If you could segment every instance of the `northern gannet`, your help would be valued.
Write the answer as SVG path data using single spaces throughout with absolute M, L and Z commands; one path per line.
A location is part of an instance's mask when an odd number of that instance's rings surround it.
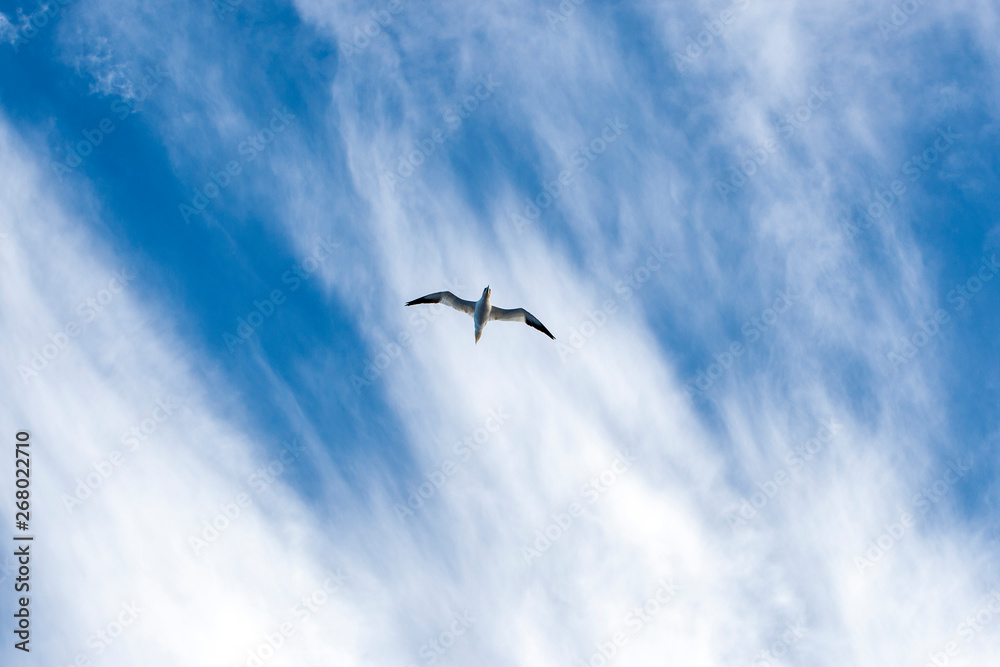
M 405 306 L 440 303 L 472 316 L 475 324 L 475 340 L 477 344 L 487 322 L 493 320 L 523 322 L 547 335 L 554 340 L 555 338 L 538 319 L 522 308 L 512 309 L 506 309 L 490 306 L 491 288 L 487 286 L 478 302 L 467 301 L 459 298 L 449 291 L 435 293 L 407 302 Z

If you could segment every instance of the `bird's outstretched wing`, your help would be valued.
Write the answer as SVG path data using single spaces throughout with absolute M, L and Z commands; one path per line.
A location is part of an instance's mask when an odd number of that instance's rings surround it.
M 538 319 L 522 308 L 512 309 L 506 309 L 493 307 L 490 312 L 490 320 L 509 321 L 523 322 L 549 336 L 552 340 L 556 339 Z
M 444 291 L 427 295 L 423 297 L 407 302 L 405 306 L 440 303 L 451 307 L 469 315 L 474 315 L 475 303 L 461 299 L 457 297 L 449 291 Z

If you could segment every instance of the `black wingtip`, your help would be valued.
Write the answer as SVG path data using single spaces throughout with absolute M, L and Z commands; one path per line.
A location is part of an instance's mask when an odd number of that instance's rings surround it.
M 555 340 L 555 338 L 541 322 L 536 320 L 535 322 L 527 321 L 527 324 L 532 327 L 548 336 L 550 339 Z
M 417 298 L 407 302 L 406 306 L 428 304 L 433 304 L 441 302 L 443 295 L 448 293 L 434 293 Z

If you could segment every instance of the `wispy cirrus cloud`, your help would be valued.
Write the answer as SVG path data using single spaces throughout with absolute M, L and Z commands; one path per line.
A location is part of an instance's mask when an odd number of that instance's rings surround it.
M 987 469 L 962 479 L 861 578 L 854 562 L 940 473 L 939 461 L 976 434 L 962 424 L 990 421 L 983 411 L 966 420 L 938 378 L 970 363 L 952 341 L 988 320 L 971 319 L 890 377 L 886 357 L 953 285 L 968 284 L 970 265 L 944 270 L 932 227 L 917 211 L 945 196 L 993 211 L 972 193 L 983 171 L 971 139 L 942 154 L 867 234 L 850 241 L 843 232 L 860 202 L 869 202 L 943 122 L 991 146 L 995 99 L 966 97 L 976 113 L 957 115 L 934 90 L 982 88 L 990 74 L 922 67 L 928 47 L 953 56 L 959 42 L 991 64 L 992 10 L 972 3 L 922 10 L 918 21 L 943 26 L 934 39 L 911 26 L 895 40 L 880 39 L 872 10 L 861 3 L 815 8 L 758 4 L 677 6 L 527 5 L 407 7 L 380 22 L 369 5 L 301 1 L 291 28 L 241 33 L 244 20 L 266 27 L 264 8 L 242 5 L 220 22 L 210 7 L 124 12 L 125 3 L 100 3 L 66 16 L 68 52 L 98 48 L 81 36 L 123 23 L 86 76 L 100 82 L 126 52 L 138 64 L 168 52 L 174 87 L 137 120 L 157 148 L 145 154 L 170 183 L 204 183 L 267 111 L 287 101 L 298 122 L 217 200 L 219 225 L 181 225 L 156 239 L 183 249 L 157 256 L 166 267 L 194 271 L 180 258 L 206 244 L 236 255 L 240 278 L 198 282 L 204 293 L 248 284 L 234 316 L 213 321 L 200 293 L 173 311 L 157 301 L 155 265 L 22 393 L 7 395 L 5 420 L 33 418 L 58 455 L 48 462 L 57 499 L 165 394 L 183 404 L 71 519 L 53 502 L 51 530 L 87 546 L 98 532 L 107 542 L 82 556 L 53 550 L 48 571 L 81 574 L 98 592 L 90 603 L 54 577 L 41 595 L 66 611 L 50 621 L 67 640 L 46 650 L 68 663 L 95 627 L 134 597 L 144 607 L 135 627 L 106 649 L 111 661 L 223 663 L 489 664 L 660 664 L 665 654 L 684 664 L 738 664 L 758 660 L 921 664 L 956 642 L 956 625 L 995 590 L 986 506 L 975 499 L 996 493 Z M 97 161 L 80 166 L 82 183 L 58 185 L 30 177 L 35 159 L 9 139 L 3 281 L 8 371 L 62 323 L 121 258 L 100 242 L 93 211 L 71 206 L 79 187 L 102 182 Z M 442 311 L 402 344 L 411 314 L 401 307 L 417 285 L 446 286 L 446 276 L 493 289 L 498 306 L 525 306 L 555 332 L 557 345 L 527 328 L 496 323 L 474 347 L 465 315 Z M 345 251 L 317 265 L 297 304 L 274 310 L 239 355 L 220 354 L 174 324 L 193 318 L 219 341 L 288 266 L 285 249 L 301 262 L 329 234 Z M 830 96 L 757 167 L 752 187 L 722 201 L 714 184 L 733 159 L 762 147 L 818 80 Z M 478 84 L 491 71 L 502 85 L 397 185 L 383 175 L 440 126 L 444 111 Z M 567 157 L 590 143 L 626 99 L 628 129 L 553 196 Z M 450 476 L 456 441 L 475 436 L 494 406 L 511 417 Z M 246 491 L 251 475 L 280 457 L 291 431 L 303 443 L 293 462 L 260 493 Z M 300 600 L 322 590 L 339 566 L 351 578 L 300 624 L 294 621 Z M 196 557 L 187 538 L 222 513 L 226 529 Z M 989 632 L 976 632 L 960 658 L 983 662 L 997 648 Z M 670 68 L 705 29 L 713 39 L 683 72 Z M 323 417 L 341 405 L 366 439 L 335 429 Z M 701 373 L 712 375 L 711 401 L 680 400 Z M 624 275 L 636 280 L 629 303 L 603 308 Z M 320 75 L 299 69 L 318 44 L 332 50 Z M 651 248 L 671 250 L 663 269 L 638 275 Z M 252 53 L 228 50 L 241 36 L 274 60 L 264 69 Z M 519 230 L 509 218 L 528 199 L 539 211 Z M 177 224 L 182 186 L 159 197 Z M 260 394 L 281 414 L 264 420 L 249 405 Z M 425 501 L 401 526 L 397 505 L 413 496 Z M 746 501 L 757 513 L 735 532 L 730 518 Z M 135 217 L 118 193 L 103 203 L 119 216 Z M 816 426 L 833 415 L 839 432 L 821 441 Z M 362 48 L 355 38 L 373 19 L 379 27 Z M 372 363 L 367 392 L 350 389 Z M 954 313 L 955 318 L 986 317 L 989 307 Z M 625 449 L 633 459 L 624 474 L 614 458 Z M 996 366 L 988 349 L 977 349 L 980 365 Z M 138 221 L 122 225 L 130 239 L 140 238 Z M 795 478 L 778 482 L 793 454 Z M 988 214 L 960 221 L 979 230 Z M 236 521 L 225 513 L 243 492 Z M 167 20 L 187 31 L 153 30 Z M 525 545 L 541 553 L 525 564 Z

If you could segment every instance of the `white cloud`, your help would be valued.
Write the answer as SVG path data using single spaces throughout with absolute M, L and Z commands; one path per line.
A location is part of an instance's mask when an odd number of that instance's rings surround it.
M 17 39 L 18 30 L 6 15 L 0 12 L 0 41 L 9 43 L 13 43 Z
M 861 8 L 749 8 L 664 98 L 607 28 L 607 9 L 586 3 L 553 31 L 539 9 L 511 2 L 483 9 L 459 5 L 397 15 L 398 42 L 384 34 L 343 65 L 333 88 L 331 143 L 343 146 L 352 187 L 366 209 L 353 262 L 323 267 L 326 286 L 355 309 L 361 331 L 377 350 L 384 331 L 407 328 L 402 302 L 460 277 L 472 294 L 489 282 L 498 305 L 525 305 L 563 341 L 656 246 L 675 255 L 571 357 L 527 327 L 493 325 L 475 347 L 468 319 L 451 312 L 435 318 L 376 385 L 404 423 L 419 470 L 434 471 L 497 405 L 511 412 L 510 421 L 401 528 L 392 508 L 413 488 L 375 468 L 363 502 L 347 491 L 328 464 L 320 469 L 340 518 L 320 519 L 280 483 L 251 503 L 201 558 L 194 556 L 186 538 L 246 488 L 246 476 L 268 456 L 240 426 L 217 417 L 210 397 L 228 388 L 202 386 L 187 369 L 192 354 L 143 320 L 169 318 L 127 290 L 29 389 L 7 389 L 7 431 L 28 419 L 53 456 L 39 455 L 39 497 L 58 498 L 166 394 L 179 396 L 185 406 L 72 517 L 52 499 L 40 536 L 64 534 L 75 549 L 53 552 L 44 599 L 58 600 L 66 616 L 45 621 L 65 630 L 51 657 L 68 662 L 89 633 L 134 598 L 145 606 L 137 625 L 112 646 L 115 663 L 234 663 L 276 629 L 338 563 L 352 581 L 267 664 L 424 664 L 427 650 L 454 664 L 570 664 L 589 658 L 620 630 L 617 664 L 747 664 L 780 641 L 790 622 L 804 629 L 789 647 L 788 663 L 921 664 L 958 635 L 962 653 L 951 664 L 981 664 L 997 650 L 996 633 L 960 634 L 959 626 L 998 586 L 989 576 L 992 548 L 960 522 L 919 520 L 895 539 L 896 523 L 923 482 L 937 479 L 935 442 L 950 435 L 932 383 L 940 362 L 931 353 L 899 378 L 886 375 L 885 351 L 933 304 L 919 249 L 901 223 L 878 230 L 895 248 L 881 269 L 843 238 L 844 193 L 863 199 L 871 187 L 851 167 L 857 155 L 888 171 L 905 159 L 893 126 L 918 114 L 886 85 L 895 66 L 876 59 L 860 38 L 841 44 L 835 34 Z M 380 175 L 407 145 L 441 124 L 440 109 L 492 71 L 504 86 L 470 121 L 503 123 L 547 179 L 616 112 L 634 128 L 560 199 L 568 242 L 553 240 L 539 224 L 519 234 L 508 219 L 525 196 L 509 168 L 494 168 L 482 212 L 470 205 L 460 176 L 439 153 L 393 193 Z M 36 221 L 8 233 L 0 290 L 15 319 L 3 320 L 8 374 L 72 316 L 76 300 L 97 292 L 120 262 L 85 237 L 51 204 L 20 150 L 7 145 L 4 230 L 17 218 Z M 666 349 L 657 321 L 672 321 L 678 338 L 723 351 L 733 339 L 725 324 L 757 315 L 788 285 L 803 295 L 801 303 L 766 333 L 768 339 L 713 387 L 711 405 L 683 401 L 686 350 Z M 309 177 L 329 169 L 328 157 L 292 141 L 269 159 L 287 232 L 305 255 L 330 228 L 331 195 Z M 738 215 L 718 202 L 711 151 L 751 148 L 818 83 L 831 86 L 834 98 L 746 185 Z M 832 417 L 844 428 L 735 532 L 727 518 Z M 691 12 L 652 5 L 637 13 L 677 49 L 719 6 Z M 301 2 L 303 15 L 342 38 L 364 12 Z M 654 597 L 666 576 L 679 591 L 633 633 L 633 609 Z M 446 49 L 453 90 L 434 85 L 438 73 L 411 67 L 436 49 Z M 637 459 L 591 502 L 593 484 L 624 449 Z M 687 137 L 695 121 L 666 122 L 690 98 L 700 102 L 690 113 L 709 124 L 702 146 Z M 854 562 L 888 531 L 894 542 L 873 567 L 860 573 Z M 861 387 L 844 387 L 835 365 L 845 358 L 868 370 Z M 527 565 L 522 550 L 553 524 L 550 545 Z M 223 85 L 202 94 L 211 109 L 237 108 Z M 447 647 L 442 638 L 466 610 L 477 619 Z M 181 144 L 192 136 L 179 121 L 161 132 Z M 379 113 L 390 96 L 405 110 L 398 119 Z M 863 391 L 864 411 L 844 395 Z
M 327 574 L 346 564 L 317 543 L 300 506 L 281 481 L 269 486 L 266 511 L 248 485 L 248 476 L 264 459 L 263 447 L 213 414 L 221 402 L 191 374 L 191 355 L 153 323 L 171 317 L 142 305 L 138 285 L 129 285 L 91 314 L 86 299 L 98 301 L 122 261 L 80 230 L 81 225 L 59 205 L 5 122 L 0 131 L 0 150 L 4 155 L 2 227 L 10 232 L 2 248 L 4 367 L 8 378 L 3 397 L 2 421 L 6 431 L 29 430 L 32 440 L 34 562 L 33 567 L 34 655 L 41 655 L 47 664 L 69 664 L 79 655 L 108 664 L 171 664 L 182 658 L 204 664 L 231 664 L 289 617 L 295 620 L 299 599 L 322 586 Z M 330 623 L 349 633 L 356 622 L 343 614 L 356 592 L 347 583 L 306 622 L 296 621 L 297 639 L 288 643 L 273 664 L 298 664 L 337 652 L 322 647 L 331 635 L 317 626 Z M 189 539 L 227 508 L 232 521 L 211 545 L 196 556 Z M 115 623 L 124 605 L 138 605 L 139 612 L 123 616 L 131 624 L 108 645 L 96 631 L 120 632 Z M 30 365 L 33 350 L 53 358 L 23 384 L 17 367 Z M 147 423 L 144 440 L 132 445 L 123 436 L 154 414 L 164 419 L 155 427 Z M 232 507 L 240 492 L 251 495 L 251 504 L 236 515 Z M 84 323 L 75 338 L 57 336 L 68 322 Z M 156 408 L 167 396 L 178 399 L 172 415 Z M 65 497 L 80 491 L 81 502 L 68 511 Z M 52 334 L 63 349 L 45 349 Z M 233 390 L 218 386 L 216 396 L 225 396 Z M 4 520 L 14 522 L 8 505 Z M 3 649 L 13 656 L 9 641 Z
M 425 35 L 470 34 L 481 26 L 475 9 L 455 8 L 446 26 L 430 18 L 402 32 L 398 54 L 388 40 L 368 47 L 369 69 L 350 70 L 337 89 L 340 126 L 356 186 L 370 206 L 377 265 L 387 267 L 385 308 L 375 321 L 404 317 L 392 308 L 397 299 L 430 290 L 448 275 L 474 275 L 473 284 L 491 282 L 498 304 L 503 293 L 557 323 L 576 323 L 611 290 L 611 278 L 641 258 L 600 243 L 593 199 L 616 196 L 629 211 L 618 222 L 624 249 L 655 242 L 680 250 L 677 262 L 644 302 L 649 309 L 663 293 L 673 316 L 709 339 L 729 342 L 716 332 L 722 314 L 773 297 L 773 291 L 791 285 L 804 295 L 803 305 L 770 333 L 771 377 L 753 375 L 761 357 L 722 382 L 714 399 L 720 420 L 712 429 L 696 426 L 698 414 L 678 405 L 678 374 L 645 330 L 645 314 L 631 303 L 566 364 L 531 335 L 494 330 L 474 349 L 462 318 L 434 322 L 430 336 L 391 369 L 384 387 L 401 414 L 438 415 L 439 429 L 468 420 L 478 407 L 503 401 L 518 418 L 464 489 L 451 481 L 424 517 L 435 536 L 447 535 L 463 562 L 477 554 L 478 588 L 486 587 L 497 619 L 505 602 L 522 617 L 514 631 L 494 630 L 509 645 L 506 660 L 547 664 L 589 656 L 588 642 L 616 628 L 615 610 L 642 596 L 642 585 L 670 571 L 682 584 L 677 606 L 685 615 L 622 649 L 621 664 L 658 664 L 664 654 L 691 665 L 748 662 L 777 640 L 787 623 L 804 617 L 808 632 L 795 646 L 795 662 L 839 658 L 863 664 L 903 659 L 918 664 L 991 587 L 974 556 L 940 551 L 937 544 L 968 541 L 961 528 L 916 527 L 887 558 L 884 572 L 860 575 L 851 562 L 900 515 L 892 508 L 907 501 L 919 479 L 937 474 L 928 460 L 943 416 L 923 375 L 936 372 L 931 359 L 903 380 L 885 377 L 885 351 L 930 304 L 919 252 L 902 227 L 888 232 L 898 247 L 888 278 L 843 240 L 841 204 L 829 181 L 845 172 L 855 136 L 839 120 L 854 106 L 863 126 L 889 127 L 884 91 L 848 84 L 849 70 L 869 67 L 867 55 L 840 48 L 841 72 L 832 77 L 811 55 L 811 40 L 841 23 L 849 9 L 804 17 L 755 8 L 710 65 L 749 82 L 739 98 L 703 74 L 689 83 L 719 91 L 712 114 L 754 121 L 747 141 L 740 121 L 716 142 L 754 145 L 770 114 L 793 111 L 821 83 L 842 95 L 797 134 L 791 155 L 779 155 L 755 180 L 747 238 L 737 245 L 748 280 L 734 285 L 719 239 L 735 221 L 704 219 L 702 211 L 717 211 L 712 171 L 693 171 L 667 148 L 678 144 L 671 128 L 659 128 L 657 103 L 630 88 L 639 79 L 581 15 L 577 38 L 548 36 L 538 24 L 496 22 L 483 29 L 479 47 L 463 41 L 460 77 L 497 66 L 487 54 L 504 46 L 499 77 L 513 94 L 498 104 L 532 122 L 523 143 L 563 155 L 587 138 L 585 118 L 627 89 L 630 124 L 644 130 L 620 155 L 608 155 L 609 171 L 624 174 L 609 191 L 586 189 L 562 200 L 571 235 L 582 241 L 585 271 L 535 234 L 515 238 L 505 219 L 515 201 L 494 203 L 490 232 L 464 222 L 474 216 L 463 201 L 457 175 L 430 164 L 394 194 L 376 179 L 386 158 L 434 124 L 417 118 L 398 128 L 372 119 L 350 94 L 355 81 L 375 77 L 382 88 L 409 101 L 426 82 L 385 64 L 420 57 Z M 602 469 L 625 442 L 634 446 L 644 463 L 571 526 L 526 573 L 512 555 L 579 495 L 579 485 Z M 744 531 L 731 535 L 725 513 L 831 417 L 846 425 L 825 453 Z M 873 368 L 868 397 L 875 420 L 858 413 L 823 376 L 835 349 Z M 414 445 L 430 466 L 446 453 L 414 428 Z M 963 650 L 963 660 L 988 655 L 990 642 L 977 640 Z M 899 614 L 902 607 L 949 609 L 919 619 Z M 918 454 L 907 466 L 894 460 L 899 442 Z M 681 201 L 665 199 L 656 183 L 668 183 Z M 578 63 L 564 57 L 580 49 L 594 55 Z M 682 225 L 678 204 L 692 211 Z M 861 151 L 870 137 L 858 131 Z M 914 625 L 925 642 L 912 642 Z M 888 62 L 875 76 L 890 76 Z

